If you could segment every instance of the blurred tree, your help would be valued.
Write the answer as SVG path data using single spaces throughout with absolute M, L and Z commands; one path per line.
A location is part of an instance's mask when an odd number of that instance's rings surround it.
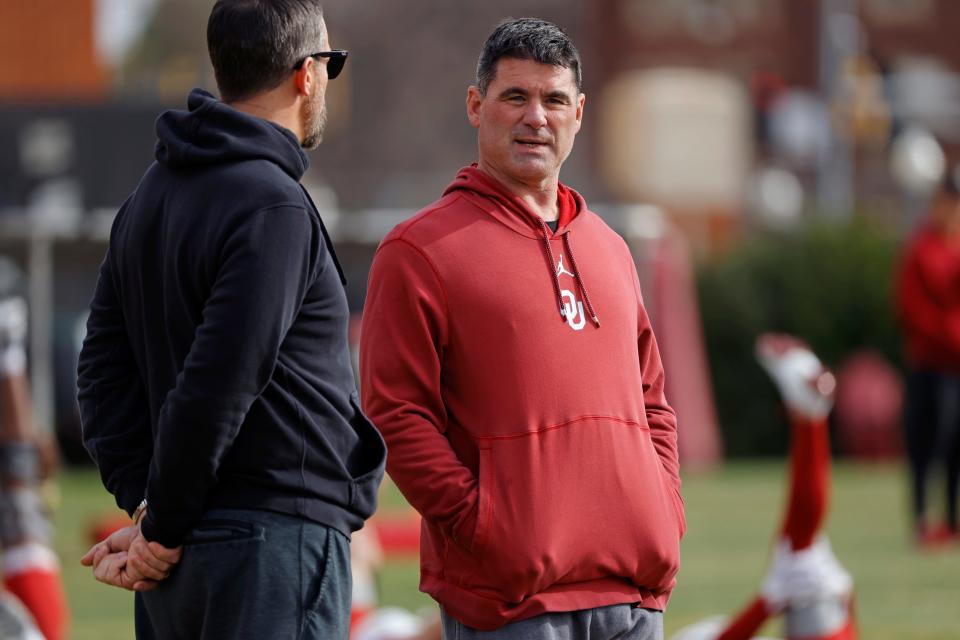
M 764 331 L 784 331 L 806 340 L 827 365 L 837 369 L 853 351 L 865 347 L 875 348 L 894 363 L 899 363 L 899 338 L 891 308 L 891 274 L 897 243 L 892 232 L 859 219 L 846 225 L 811 224 L 791 234 L 767 234 L 754 238 L 722 258 L 700 265 L 698 276 L 701 309 L 720 422 L 728 456 L 779 455 L 786 451 L 788 432 L 776 392 L 753 357 L 754 339 Z
M 154 13 L 138 43 L 132 48 L 123 66 L 123 78 L 119 92 L 128 96 L 157 97 L 165 101 L 182 101 L 188 90 L 197 85 L 213 88 L 212 77 L 206 46 L 206 22 L 215 0 L 162 0 L 154 8 Z

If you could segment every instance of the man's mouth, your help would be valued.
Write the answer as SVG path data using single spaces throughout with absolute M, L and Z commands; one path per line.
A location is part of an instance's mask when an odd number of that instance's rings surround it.
M 523 138 L 516 138 L 515 142 L 529 148 L 535 148 L 539 147 L 548 146 L 548 142 L 543 140 Z

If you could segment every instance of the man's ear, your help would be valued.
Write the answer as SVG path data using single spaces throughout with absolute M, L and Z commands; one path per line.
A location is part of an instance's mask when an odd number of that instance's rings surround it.
M 576 119 L 577 123 L 577 131 L 578 133 L 582 124 L 583 113 L 586 97 L 584 93 L 580 93 L 577 99 Z
M 466 99 L 466 107 L 468 119 L 470 123 L 474 128 L 478 128 L 480 123 L 480 113 L 483 97 L 478 87 L 473 85 L 468 88 Z
M 317 79 L 316 77 L 317 71 L 317 63 L 315 59 L 308 57 L 301 66 L 294 74 L 294 83 L 299 94 L 305 96 L 310 96 L 315 91 Z

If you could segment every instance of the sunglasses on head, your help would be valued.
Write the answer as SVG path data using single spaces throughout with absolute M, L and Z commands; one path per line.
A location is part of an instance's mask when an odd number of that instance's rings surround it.
M 299 70 L 308 58 L 318 59 L 319 58 L 327 58 L 327 73 L 328 79 L 334 79 L 340 74 L 345 64 L 349 52 L 345 50 L 330 50 L 309 54 L 297 63 L 294 67 L 295 70 Z

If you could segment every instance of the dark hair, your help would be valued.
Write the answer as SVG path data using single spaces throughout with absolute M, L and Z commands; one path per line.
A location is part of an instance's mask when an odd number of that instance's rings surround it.
M 543 20 L 532 18 L 510 19 L 502 21 L 485 42 L 477 67 L 477 85 L 483 95 L 494 78 L 498 61 L 502 58 L 513 58 L 533 60 L 540 63 L 554 65 L 570 69 L 573 73 L 578 93 L 582 90 L 582 77 L 580 56 L 570 37 L 559 26 Z
M 322 44 L 322 8 L 319 0 L 218 0 L 212 9 L 207 26 L 208 49 L 221 97 L 225 101 L 237 101 L 277 87 L 293 70 L 295 65 L 312 53 Z

